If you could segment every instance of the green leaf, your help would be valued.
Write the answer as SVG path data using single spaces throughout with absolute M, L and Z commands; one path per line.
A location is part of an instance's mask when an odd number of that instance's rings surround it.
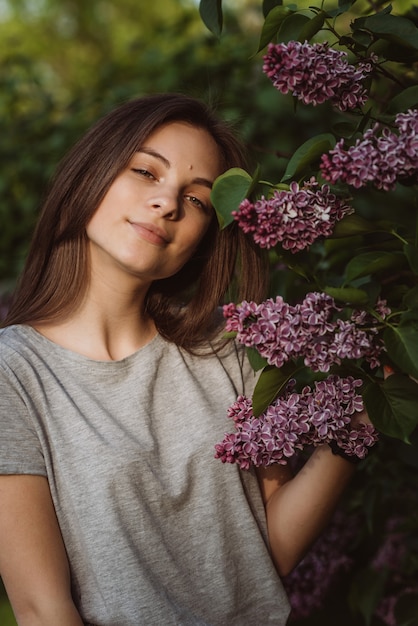
M 387 351 L 392 361 L 404 372 L 418 379 L 418 320 L 416 317 L 402 322 L 396 327 L 388 327 L 384 333 L 384 340 Z
M 350 282 L 355 279 L 364 276 L 371 275 L 384 270 L 390 270 L 392 271 L 405 265 L 405 256 L 401 254 L 382 251 L 378 251 L 374 252 L 369 252 L 361 254 L 355 257 L 347 264 L 346 271 L 346 280 Z
M 309 17 L 300 13 L 292 13 L 283 21 L 280 27 L 278 34 L 278 41 L 286 43 L 293 40 L 299 40 L 299 36 L 303 29 L 310 21 Z
M 412 21 L 404 17 L 390 14 L 384 10 L 370 16 L 355 19 L 351 26 L 353 31 L 361 30 L 365 30 L 369 31 L 378 37 L 386 39 L 393 43 L 398 43 L 414 50 L 418 50 L 418 29 Z
M 339 137 L 347 138 L 351 138 L 354 134 L 356 132 L 357 126 L 356 124 L 345 122 L 338 122 L 334 124 L 333 123 L 332 128 L 333 132 Z
M 395 114 L 406 111 L 411 108 L 417 107 L 418 101 L 418 85 L 414 85 L 405 89 L 397 95 L 391 100 L 387 109 L 387 112 L 391 114 Z
M 215 36 L 219 38 L 222 32 L 223 23 L 222 0 L 200 0 L 199 8 L 199 12 L 202 20 L 205 25 Z
M 266 410 L 267 407 L 272 403 L 279 393 L 286 385 L 294 370 L 292 366 L 291 371 L 288 367 L 279 368 L 268 365 L 264 369 L 260 376 L 255 388 L 253 395 L 253 414 L 257 417 Z
M 370 46 L 373 41 L 373 36 L 368 32 L 360 29 L 353 32 L 352 36 L 352 40 L 361 47 L 366 49 Z
M 247 192 L 247 197 L 252 197 L 250 196 L 254 193 L 258 186 L 260 181 L 261 168 L 259 164 L 258 164 L 254 173 L 252 177 L 252 181 L 250 186 Z
M 216 211 L 220 227 L 224 228 L 233 221 L 232 211 L 237 210 L 240 204 L 246 197 L 249 189 L 252 183 L 252 178 L 246 171 L 240 168 L 231 168 L 216 179 L 211 192 L 211 201 Z
M 298 37 L 298 41 L 302 42 L 309 41 L 321 30 L 326 18 L 327 14 L 322 10 L 312 18 L 305 25 L 300 32 Z
M 403 298 L 403 304 L 409 309 L 417 309 L 418 311 L 418 286 L 415 286 L 406 293 Z
M 259 52 L 276 37 L 281 25 L 284 20 L 292 11 L 287 7 L 281 6 L 276 6 L 268 13 L 263 25 L 260 38 L 259 46 L 257 52 Z
M 377 40 L 369 47 L 368 52 L 376 54 L 377 56 L 387 60 L 399 62 L 404 62 L 409 64 L 418 59 L 418 50 L 413 49 L 407 45 L 403 45 L 401 41 L 392 41 L 388 38 L 382 38 Z
M 327 15 L 331 17 L 336 17 L 348 11 L 351 7 L 357 0 L 339 0 L 338 4 L 338 8 L 328 11 L 327 10 Z
M 324 292 L 331 296 L 337 301 L 348 305 L 363 306 L 368 304 L 369 300 L 368 294 L 364 291 L 360 289 L 350 287 L 346 288 L 341 288 L 325 287 Z
M 418 425 L 418 384 L 408 376 L 399 374 L 393 374 L 382 383 L 370 383 L 364 390 L 363 397 L 366 409 L 371 420 L 379 431 L 387 435 L 409 443 L 409 437 Z
M 389 574 L 389 570 L 383 570 L 378 572 L 370 568 L 366 568 L 358 573 L 352 582 L 348 597 L 350 605 L 354 612 L 358 612 L 363 616 L 365 625 L 369 626 L 375 609 L 383 595 L 386 582 Z
M 411 269 L 414 273 L 416 275 L 418 275 L 418 249 L 414 246 L 408 243 L 406 244 L 405 244 L 403 248 Z
M 343 218 L 343 219 L 336 223 L 335 227 L 330 239 L 354 236 L 361 234 L 374 232 L 376 229 L 375 223 L 369 222 L 362 217 L 356 214 L 352 214 Z
M 259 371 L 267 366 L 267 362 L 265 358 L 261 356 L 255 348 L 250 347 L 245 349 L 246 351 L 249 362 L 254 371 Z
M 263 16 L 266 17 L 271 10 L 276 7 L 282 5 L 282 0 L 263 0 L 262 5 Z
M 322 154 L 332 149 L 335 145 L 336 141 L 334 136 L 329 133 L 325 133 L 316 136 L 303 143 L 296 151 L 291 158 L 288 164 L 285 172 L 282 178 L 282 182 L 295 178 L 308 170 L 309 166 L 312 166 L 318 162 Z

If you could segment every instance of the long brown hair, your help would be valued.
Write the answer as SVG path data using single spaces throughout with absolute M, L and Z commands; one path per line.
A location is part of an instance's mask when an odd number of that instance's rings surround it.
M 183 121 L 204 129 L 213 137 L 219 148 L 224 170 L 233 167 L 246 167 L 245 150 L 228 125 L 217 118 L 207 105 L 193 98 L 179 94 L 157 94 L 136 99 L 121 105 L 96 123 L 65 157 L 58 168 L 49 190 L 35 230 L 24 269 L 8 314 L 3 325 L 52 321 L 69 317 L 80 304 L 88 288 L 90 268 L 86 227 L 114 180 L 127 166 L 134 154 L 151 133 L 168 122 Z M 146 305 L 160 333 L 169 340 L 189 350 L 193 350 L 214 331 L 214 313 L 235 280 L 237 263 L 239 263 L 239 290 L 234 296 L 239 299 L 260 299 L 264 294 L 267 276 L 265 256 L 234 223 L 220 231 L 215 215 L 209 229 L 191 260 L 174 276 L 154 283 L 148 293 Z

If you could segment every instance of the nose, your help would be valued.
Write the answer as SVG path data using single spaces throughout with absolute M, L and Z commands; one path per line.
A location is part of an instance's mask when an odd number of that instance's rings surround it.
M 163 191 L 161 190 L 158 194 L 149 199 L 149 205 L 151 209 L 162 217 L 173 220 L 177 219 L 179 214 L 179 199 L 178 194 L 174 191 L 167 190 Z

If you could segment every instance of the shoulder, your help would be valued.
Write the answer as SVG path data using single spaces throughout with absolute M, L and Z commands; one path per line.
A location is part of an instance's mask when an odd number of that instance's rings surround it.
M 5 364 L 15 357 L 20 351 L 24 344 L 23 338 L 19 332 L 18 327 L 14 326 L 9 326 L 0 329 L 0 363 Z
M 29 327 L 18 325 L 12 325 L 0 329 L 0 362 L 8 362 L 12 359 L 17 358 L 21 355 L 26 354 L 34 349 L 31 336 L 34 331 Z
M 47 350 L 36 337 L 36 332 L 28 326 L 18 325 L 14 325 L 0 329 L 0 371 L 3 381 L 6 379 L 15 383 L 18 381 L 24 385 L 27 380 L 36 377 L 41 364 L 48 362 L 49 358 Z

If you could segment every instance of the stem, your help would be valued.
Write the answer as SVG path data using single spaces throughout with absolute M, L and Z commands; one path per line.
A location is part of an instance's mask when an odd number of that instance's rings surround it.
M 259 184 L 265 185 L 269 187 L 275 188 L 278 186 L 268 181 L 264 180 L 259 180 L 258 183 Z
M 382 64 L 377 64 L 375 67 L 380 73 L 390 80 L 391 80 L 404 89 L 405 85 L 394 75 L 383 67 Z
M 386 61 L 382 61 L 381 63 L 375 65 L 376 70 L 384 76 L 398 85 L 404 89 L 405 85 L 394 75 L 383 67 L 382 68 L 382 64 Z M 340 41 L 342 37 L 329 22 L 328 20 L 324 20 L 327 27 L 322 29 L 327 30 L 333 34 L 337 39 L 338 45 L 341 45 Z M 356 58 L 361 61 L 365 59 L 355 51 L 352 44 L 348 41 L 345 45 L 356 57 Z
M 395 311 L 387 315 L 386 322 L 389 320 L 389 319 L 394 317 L 403 315 L 406 311 Z M 389 326 L 393 329 L 393 325 L 391 324 L 386 323 L 387 326 Z
M 341 36 L 329 22 L 326 18 L 325 23 L 327 27 L 328 28 L 323 28 L 323 30 L 328 30 L 336 37 L 338 42 L 340 42 Z
M 396 238 L 404 244 L 408 244 L 408 241 L 406 240 L 395 231 L 396 230 L 391 229 L 389 232 Z M 418 236 L 418 234 L 415 235 Z

